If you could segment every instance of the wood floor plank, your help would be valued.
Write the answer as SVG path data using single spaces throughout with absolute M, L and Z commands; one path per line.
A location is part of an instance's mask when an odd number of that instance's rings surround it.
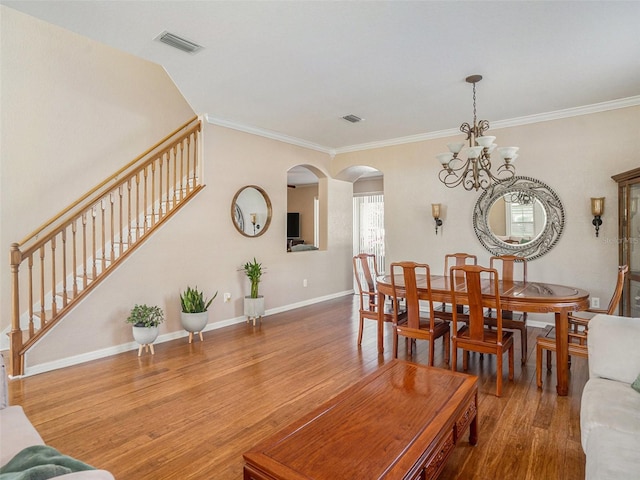
M 366 321 L 362 346 L 357 347 L 357 303 L 354 297 L 344 297 L 263 318 L 262 325 L 240 324 L 204 333 L 205 340 L 188 344 L 186 338 L 156 345 L 155 354 L 138 357 L 136 350 L 80 365 L 9 382 L 10 403 L 21 404 L 45 441 L 67 454 L 114 473 L 117 479 L 242 479 L 242 453 L 391 360 L 391 326 L 385 324 L 385 355 L 377 355 L 376 322 Z M 579 417 L 580 396 L 588 375 L 586 359 L 575 359 L 570 372 L 570 395 L 564 399 L 556 396 L 554 375 L 544 373 L 542 390 L 535 386 L 535 337 L 542 329 L 529 328 L 529 356 L 525 365 L 515 364 L 515 382 L 508 381 L 505 365 L 502 398 L 495 397 L 496 363 L 494 356 L 471 355 L 468 373 L 479 376 L 479 444 L 474 448 L 464 441 L 454 450 L 440 478 L 446 479 L 532 479 L 563 478 L 569 480 L 584 479 L 584 455 L 580 446 Z M 399 358 L 428 363 L 427 343 L 419 341 L 412 357 L 408 357 L 404 342 L 400 342 Z M 436 367 L 446 368 L 441 341 L 437 342 L 435 356 Z M 514 358 L 521 358 L 518 340 Z

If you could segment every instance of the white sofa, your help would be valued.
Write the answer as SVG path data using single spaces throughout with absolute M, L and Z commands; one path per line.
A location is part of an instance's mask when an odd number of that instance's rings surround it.
M 9 406 L 8 402 L 7 379 L 3 357 L 0 354 L 0 367 L 1 371 L 0 386 L 0 467 L 4 467 L 13 457 L 27 447 L 35 445 L 45 445 L 43 440 L 26 415 L 22 407 L 17 405 Z M 114 480 L 114 476 L 104 470 L 86 470 L 55 476 L 56 480 Z
M 640 318 L 633 318 L 605 315 L 597 315 L 589 323 L 588 347 L 589 363 L 589 379 L 582 394 L 580 419 L 582 447 L 586 455 L 586 480 L 605 480 L 609 479 L 622 480 L 640 478 L 640 393 L 630 387 L 640 373 Z

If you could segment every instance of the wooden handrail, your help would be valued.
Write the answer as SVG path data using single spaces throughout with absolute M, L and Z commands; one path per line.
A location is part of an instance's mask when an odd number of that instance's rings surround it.
M 194 118 L 176 130 L 85 194 L 19 243 L 11 244 L 10 261 L 12 285 L 12 319 L 10 337 L 10 373 L 14 376 L 24 375 L 24 354 L 88 293 L 92 290 L 161 225 L 172 216 L 204 187 L 199 182 L 199 164 L 198 159 L 200 122 L 193 124 Z M 23 264 L 27 269 L 26 275 L 20 275 Z M 25 296 L 28 300 L 21 305 L 21 296 Z
M 133 166 L 139 161 L 167 141 L 176 135 L 177 133 L 186 128 L 193 122 L 197 120 L 197 116 L 195 116 L 176 129 L 116 172 L 90 190 L 77 200 L 53 217 L 48 220 L 18 243 L 18 245 L 23 245 L 39 235 L 44 230 L 59 220 L 63 216 L 82 202 L 88 198 L 110 182 L 117 178 L 124 172 Z M 200 123 L 197 123 L 197 129 L 200 130 Z

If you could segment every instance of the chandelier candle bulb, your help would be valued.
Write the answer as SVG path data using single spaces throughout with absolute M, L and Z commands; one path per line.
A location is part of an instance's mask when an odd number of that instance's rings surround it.
M 483 150 L 483 146 L 477 146 L 473 147 L 468 148 L 468 158 L 470 159 L 474 159 L 478 158 L 481 154 Z
M 501 147 L 497 149 L 499 153 L 503 159 L 512 159 L 513 157 L 519 149 L 518 147 Z
M 476 143 L 484 148 L 488 148 L 492 145 L 496 138 L 495 136 L 481 136 L 476 138 Z
M 446 166 L 454 157 L 452 153 L 441 153 L 436 156 L 440 163 L 444 166 Z
M 456 154 L 460 152 L 464 146 L 466 144 L 463 142 L 458 142 L 454 143 L 448 143 L 447 146 L 449 149 L 451 153 Z

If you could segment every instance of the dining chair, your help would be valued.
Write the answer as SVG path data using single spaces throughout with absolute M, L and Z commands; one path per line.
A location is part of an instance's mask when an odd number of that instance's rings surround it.
M 496 269 L 474 265 L 452 266 L 450 272 L 450 283 L 452 303 L 457 305 L 457 300 L 462 295 L 467 296 L 468 314 L 468 322 L 458 328 L 459 316 L 457 309 L 453 309 L 453 328 L 451 369 L 456 372 L 457 364 L 457 348 L 463 349 L 463 370 L 467 371 L 469 351 L 496 355 L 497 363 L 496 396 L 500 397 L 502 392 L 503 353 L 508 352 L 508 378 L 512 381 L 514 377 L 514 352 L 513 331 L 503 331 L 502 320 L 502 312 L 499 291 L 499 275 Z M 484 308 L 494 309 L 496 313 L 496 330 L 485 328 Z
M 373 254 L 362 253 L 353 257 L 353 268 L 358 288 L 359 300 L 359 330 L 357 343 L 359 347 L 362 342 L 364 323 L 365 319 L 378 321 L 378 295 L 375 280 L 380 274 L 378 268 L 376 258 Z M 406 321 L 406 310 L 402 310 L 400 304 L 398 304 L 398 311 L 396 311 L 393 303 L 388 309 L 383 304 L 384 314 L 384 320 L 387 322 L 396 322 L 401 323 Z M 397 320 L 393 317 L 397 315 Z
M 551 353 L 556 351 L 557 347 L 555 333 L 555 328 L 549 327 L 544 335 L 537 336 L 536 347 L 536 383 L 538 388 L 542 388 L 542 361 L 543 351 L 546 351 L 547 355 L 546 363 L 547 367 L 547 371 L 551 371 Z M 587 334 L 585 330 L 580 332 L 568 332 L 568 342 L 569 366 L 570 364 L 571 356 L 575 356 L 584 358 L 588 358 L 587 339 Z
M 594 309 L 590 308 L 582 311 L 570 312 L 568 316 L 569 324 L 573 329 L 574 333 L 577 333 L 581 327 L 585 330 L 588 326 L 589 320 L 599 313 L 611 315 L 615 315 L 621 298 L 625 281 L 625 278 L 629 270 L 628 265 L 622 265 L 618 267 L 617 281 L 615 288 L 607 309 Z
M 624 285 L 625 277 L 628 272 L 628 265 L 623 265 L 618 267 L 618 272 L 616 286 L 607 309 L 590 309 L 579 311 L 569 313 L 568 317 L 570 330 L 568 334 L 568 339 L 569 367 L 571 364 L 571 357 L 576 356 L 586 358 L 588 357 L 587 341 L 588 331 L 588 324 L 591 318 L 598 314 L 603 314 L 614 315 L 618 307 L 621 297 Z M 551 354 L 557 350 L 557 344 L 555 336 L 555 328 L 549 328 L 544 335 L 537 336 L 536 343 L 536 378 L 538 387 L 542 388 L 542 356 L 544 351 L 546 351 L 546 362 L 548 371 L 551 371 Z
M 394 324 L 393 348 L 394 359 L 398 354 L 398 336 L 405 337 L 409 355 L 413 354 L 412 349 L 415 340 L 429 340 L 429 365 L 434 366 L 434 347 L 436 339 L 442 337 L 445 359 L 445 363 L 449 364 L 450 350 L 450 323 L 445 320 L 435 318 L 431 293 L 430 268 L 428 264 L 421 264 L 414 262 L 406 261 L 392 263 L 390 269 L 393 294 L 395 304 L 399 301 L 398 287 L 403 286 L 405 303 L 407 316 L 406 323 L 398 323 Z M 426 283 L 426 299 L 423 291 L 421 299 L 427 301 L 429 306 L 428 317 L 421 316 L 417 283 L 418 275 L 424 276 Z
M 509 288 L 509 285 L 513 286 L 514 281 L 527 282 L 527 262 L 526 258 L 513 255 L 490 256 L 490 268 L 495 268 L 502 267 L 499 270 L 502 283 L 504 289 Z M 504 329 L 511 330 L 519 330 L 521 339 L 521 363 L 525 365 L 528 354 L 527 329 L 526 325 L 527 317 L 527 312 L 513 312 L 509 310 L 503 310 L 502 315 L 502 325 Z M 491 327 L 495 327 L 496 319 L 494 310 L 490 309 L 485 318 L 485 325 Z
M 473 265 L 477 265 L 477 257 L 478 256 L 466 253 L 455 253 L 451 254 L 446 254 L 444 264 L 444 276 L 448 278 L 451 266 Z M 436 307 L 435 312 L 437 318 L 450 321 L 452 318 L 452 304 L 442 303 Z M 459 304 L 457 308 L 460 315 L 459 320 L 463 320 L 467 318 L 464 316 L 464 306 Z

